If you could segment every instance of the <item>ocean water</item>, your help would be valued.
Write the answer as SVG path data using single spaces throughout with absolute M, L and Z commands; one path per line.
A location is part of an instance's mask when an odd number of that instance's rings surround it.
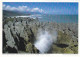
M 47 14 L 38 14 L 36 15 L 35 15 L 30 16 L 34 18 L 38 17 L 39 21 L 44 22 L 51 22 L 64 23 L 78 23 L 78 15 L 53 15 L 49 14 L 51 15 Z

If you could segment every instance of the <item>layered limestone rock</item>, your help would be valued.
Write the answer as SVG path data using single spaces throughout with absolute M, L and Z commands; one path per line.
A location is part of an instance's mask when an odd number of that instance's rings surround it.
M 54 31 L 53 27 L 54 28 L 57 30 L 58 34 L 57 38 L 57 42 L 53 43 L 52 47 L 50 51 L 52 51 L 49 53 L 78 53 L 78 24 L 70 24 L 60 23 L 46 22 L 40 22 L 36 19 L 26 18 L 15 18 L 15 19 L 13 18 L 12 20 L 8 19 L 10 20 L 5 20 L 3 23 L 3 52 L 6 53 L 39 53 L 39 50 L 34 46 L 34 42 L 36 41 L 37 34 L 39 29 L 43 29 L 44 30 L 49 31 L 49 32 L 51 35 L 53 30 Z

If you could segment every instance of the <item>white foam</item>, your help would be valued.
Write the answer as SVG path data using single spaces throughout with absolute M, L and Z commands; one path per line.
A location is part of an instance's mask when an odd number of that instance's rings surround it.
M 52 36 L 50 33 L 49 35 L 48 31 L 39 31 L 41 32 L 37 34 L 39 34 L 37 38 L 38 38 L 34 45 L 35 45 L 35 47 L 41 52 L 39 53 L 44 53 L 48 52 L 50 48 L 54 41 L 55 42 L 57 38 L 57 35 L 55 31 Z

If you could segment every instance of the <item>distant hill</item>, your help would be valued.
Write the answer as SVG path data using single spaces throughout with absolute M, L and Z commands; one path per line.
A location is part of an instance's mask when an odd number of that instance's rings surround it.
M 3 16 L 14 16 L 25 15 L 31 15 L 29 13 L 25 13 L 12 11 L 3 10 Z
M 3 10 L 3 16 L 16 16 L 25 15 L 36 14 L 43 14 L 39 12 L 27 12 L 29 11 L 25 12 L 21 12 L 15 11 Z

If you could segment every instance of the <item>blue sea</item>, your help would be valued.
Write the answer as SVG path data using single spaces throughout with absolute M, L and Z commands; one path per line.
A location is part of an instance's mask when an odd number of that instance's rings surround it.
M 39 21 L 44 22 L 51 22 L 64 23 L 78 23 L 78 15 L 57 15 L 45 14 L 35 14 L 37 15 L 32 15 L 32 17 L 36 18 L 34 17 L 38 17 Z

